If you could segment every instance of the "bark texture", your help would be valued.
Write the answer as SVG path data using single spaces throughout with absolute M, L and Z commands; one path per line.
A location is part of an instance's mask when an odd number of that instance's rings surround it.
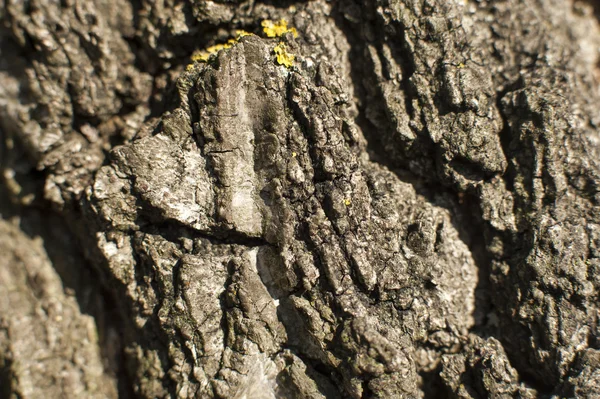
M 0 10 L 0 396 L 12 398 L 64 397 L 153 398 L 591 398 L 600 396 L 600 36 L 598 3 L 560 0 L 334 0 L 296 1 L 6 0 Z M 272 38 L 263 32 L 261 21 L 284 19 L 297 30 Z M 236 38 L 232 44 L 203 62 L 191 62 L 192 52 Z M 295 59 L 288 68 L 275 55 L 281 48 Z M 253 34 L 240 37 L 238 28 Z

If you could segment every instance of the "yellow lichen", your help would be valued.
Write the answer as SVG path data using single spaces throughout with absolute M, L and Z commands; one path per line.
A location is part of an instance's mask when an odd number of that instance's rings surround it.
M 459 69 L 461 69 L 465 68 L 465 64 L 461 62 L 457 65 L 458 70 Z
M 236 38 L 229 39 L 226 43 L 216 44 L 207 48 L 203 50 L 194 52 L 191 57 L 191 60 L 195 62 L 207 62 L 210 58 L 212 56 L 222 50 L 228 49 L 237 43 L 238 43 L 241 38 L 247 36 L 251 35 L 253 34 L 243 30 L 236 30 Z M 186 68 L 189 70 L 193 67 L 193 63 Z
M 291 156 L 294 158 L 297 157 L 297 153 L 296 152 L 292 152 Z
M 253 34 L 243 30 L 236 30 L 236 37 L 228 40 L 227 43 L 216 44 L 203 50 L 194 52 L 190 59 L 195 62 L 208 62 L 210 58 L 222 50 L 228 49 L 237 43 L 241 38 Z M 274 22 L 270 20 L 265 20 L 261 23 L 263 30 L 267 37 L 273 38 L 282 36 L 290 32 L 295 38 L 299 35 L 294 27 L 288 27 L 286 19 L 282 19 L 278 22 Z M 274 49 L 277 63 L 288 68 L 292 68 L 295 56 L 288 52 L 284 43 L 280 42 Z M 192 63 L 185 68 L 189 71 L 194 67 Z
M 212 55 L 217 54 L 219 51 L 230 48 L 237 42 L 232 38 L 228 43 L 221 44 L 217 44 L 209 47 L 204 50 L 195 52 L 191 57 L 192 61 L 199 62 L 207 62 Z
M 263 28 L 263 32 L 270 38 L 280 37 L 288 33 L 292 33 L 295 38 L 299 35 L 294 27 L 288 28 L 287 21 L 284 19 L 282 19 L 278 22 L 274 22 L 271 20 L 263 20 L 261 24 Z
M 237 30 L 236 33 L 236 37 L 238 40 L 242 37 L 249 36 L 253 34 L 244 30 Z
M 276 56 L 276 60 L 278 64 L 282 65 L 288 68 L 291 68 L 295 59 L 295 56 L 287 51 L 286 45 L 282 41 L 274 48 L 274 52 Z
M 344 198 L 344 203 L 346 206 L 350 206 L 351 204 L 351 199 L 347 198 L 345 200 Z

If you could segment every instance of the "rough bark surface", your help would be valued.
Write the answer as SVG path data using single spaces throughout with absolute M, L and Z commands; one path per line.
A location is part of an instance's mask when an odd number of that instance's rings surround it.
M 334 0 L 296 1 L 6 0 L 0 8 L 0 396 L 14 398 L 62 397 L 155 398 L 525 398 L 600 397 L 600 36 L 598 3 L 560 0 Z M 237 28 L 252 32 L 203 62 L 191 62 L 192 53 L 235 37 Z M 270 39 L 260 25 L 263 20 L 285 20 L 298 31 Z M 295 57 L 292 68 L 280 64 L 274 51 L 282 44 Z

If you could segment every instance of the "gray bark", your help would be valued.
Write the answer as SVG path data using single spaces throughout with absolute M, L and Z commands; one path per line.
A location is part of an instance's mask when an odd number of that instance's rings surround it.
M 560 0 L 337 0 L 293 1 L 7 0 L 0 10 L 0 396 L 10 398 L 66 397 L 221 398 L 525 398 L 600 397 L 600 106 L 600 35 L 598 3 Z M 252 32 L 203 62 L 192 62 L 192 52 L 235 38 L 237 28 Z M 297 29 L 272 39 L 262 31 L 261 21 L 283 19 Z M 295 59 L 289 68 L 276 59 L 275 48 L 282 42 Z

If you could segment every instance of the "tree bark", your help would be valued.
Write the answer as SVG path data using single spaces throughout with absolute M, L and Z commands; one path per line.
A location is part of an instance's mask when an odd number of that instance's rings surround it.
M 313 1 L 197 0 L 6 0 L 0 8 L 0 394 L 8 398 L 73 397 L 174 398 L 590 398 L 600 396 L 600 32 L 598 3 L 560 0 L 317 0 Z

